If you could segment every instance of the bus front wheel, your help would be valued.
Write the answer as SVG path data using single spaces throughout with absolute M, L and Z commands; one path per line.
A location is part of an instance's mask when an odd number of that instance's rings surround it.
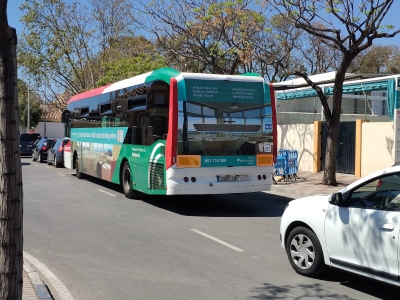
M 85 176 L 85 174 L 81 172 L 81 170 L 79 164 L 78 156 L 77 155 L 75 159 L 75 163 L 76 177 L 79 179 L 83 179 Z
M 136 194 L 134 188 L 133 190 L 131 186 L 132 184 L 131 173 L 130 166 L 128 161 L 126 161 L 123 167 L 122 173 L 121 176 L 121 183 L 125 197 L 130 199 L 134 198 Z

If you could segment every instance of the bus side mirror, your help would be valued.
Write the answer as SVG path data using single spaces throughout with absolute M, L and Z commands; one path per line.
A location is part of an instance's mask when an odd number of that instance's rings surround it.
M 332 194 L 331 198 L 329 202 L 330 204 L 335 205 L 341 207 L 339 206 L 344 206 L 344 199 L 342 193 L 339 192 L 337 193 Z

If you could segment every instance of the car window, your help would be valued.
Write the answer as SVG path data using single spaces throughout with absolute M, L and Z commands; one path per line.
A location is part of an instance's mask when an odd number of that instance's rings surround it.
M 365 184 L 359 187 L 351 193 L 348 204 L 349 207 L 356 207 L 372 209 L 389 210 L 396 210 L 400 211 L 400 174 L 394 174 L 387 176 L 383 176 Z
M 23 133 L 21 134 L 20 135 L 20 141 L 24 141 L 33 142 L 37 140 L 40 136 L 39 134 L 33 134 Z

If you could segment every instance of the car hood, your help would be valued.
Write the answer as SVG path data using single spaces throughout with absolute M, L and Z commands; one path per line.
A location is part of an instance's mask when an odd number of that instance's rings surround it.
M 329 201 L 331 197 L 331 194 L 326 194 L 322 195 L 315 195 L 297 199 L 290 201 L 289 206 L 293 208 L 300 209 L 305 209 L 309 210 L 310 208 L 315 209 L 327 209 L 329 205 Z

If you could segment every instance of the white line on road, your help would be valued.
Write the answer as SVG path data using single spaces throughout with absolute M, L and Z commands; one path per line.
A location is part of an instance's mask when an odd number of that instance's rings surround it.
M 27 253 L 23 251 L 23 256 L 40 274 L 41 275 L 48 281 L 51 287 L 53 287 L 56 292 L 61 300 L 74 300 L 73 296 L 71 295 L 63 283 L 43 264 L 35 258 Z
M 223 241 L 219 239 L 207 234 L 196 229 L 190 229 L 193 231 L 201 235 L 219 243 L 234 250 L 238 252 L 242 252 L 245 251 L 241 249 Z
M 115 197 L 116 195 L 113 194 L 103 190 L 99 189 L 97 190 L 101 192 L 102 192 L 111 196 Z
M 67 176 L 59 172 L 55 172 L 61 176 Z

